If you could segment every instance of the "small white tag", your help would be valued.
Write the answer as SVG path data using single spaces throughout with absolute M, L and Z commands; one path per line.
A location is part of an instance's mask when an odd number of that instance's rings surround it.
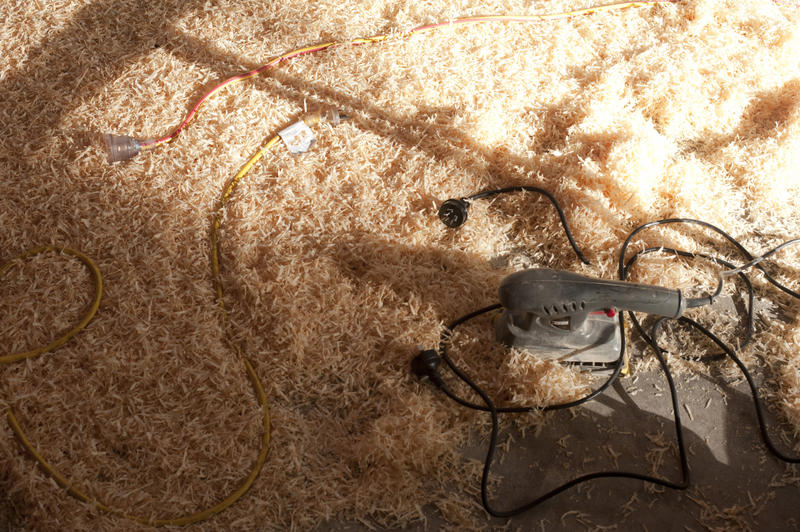
M 308 151 L 316 139 L 312 131 L 305 122 L 301 120 L 283 129 L 278 133 L 291 153 L 298 154 Z

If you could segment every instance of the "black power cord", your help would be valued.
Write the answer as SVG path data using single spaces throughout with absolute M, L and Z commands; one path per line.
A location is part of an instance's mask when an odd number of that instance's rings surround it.
M 597 478 L 625 478 L 643 481 L 675 489 L 684 489 L 688 486 L 689 474 L 687 455 L 683 437 L 682 426 L 678 406 L 678 401 L 674 383 L 662 351 L 655 344 L 656 354 L 666 374 L 672 399 L 682 476 L 681 480 L 676 482 L 635 472 L 613 471 L 596 472 L 578 477 L 523 504 L 508 510 L 495 509 L 489 500 L 488 489 L 488 480 L 495 453 L 499 428 L 499 413 L 524 413 L 536 410 L 545 411 L 553 411 L 571 408 L 588 402 L 604 392 L 618 377 L 623 366 L 625 345 L 624 320 L 620 314 L 620 324 L 622 344 L 613 372 L 601 386 L 582 398 L 566 403 L 541 407 L 497 407 L 482 388 L 478 385 L 451 360 L 446 349 L 455 327 L 485 313 L 498 309 L 500 305 L 492 305 L 469 314 L 450 324 L 442 335 L 440 346 L 441 359 L 434 350 L 423 351 L 414 359 L 418 367 L 420 359 L 427 361 L 424 372 L 415 371 L 418 375 L 427 376 L 450 398 L 465 407 L 490 413 L 492 421 L 491 433 L 481 481 L 481 493 L 483 508 L 494 517 L 507 518 L 520 514 L 577 485 Z M 456 395 L 445 383 L 438 371 L 438 367 L 443 358 L 455 375 L 469 386 L 482 400 L 484 405 L 475 404 Z
M 513 186 L 482 192 L 462 199 L 449 199 L 442 204 L 438 214 L 443 223 L 449 227 L 456 228 L 464 224 L 468 218 L 468 210 L 471 201 L 483 199 L 502 194 L 525 191 L 533 192 L 544 196 L 554 205 L 570 245 L 580 260 L 585 264 L 591 264 L 581 251 L 573 237 L 569 228 L 564 211 L 554 196 L 548 191 L 539 187 L 527 186 Z
M 456 327 L 476 317 L 503 308 L 498 303 L 475 311 L 459 318 L 446 327 L 441 336 L 438 353 L 434 350 L 421 351 L 412 361 L 412 372 L 421 377 L 427 377 L 449 397 L 463 407 L 490 412 L 492 423 L 491 434 L 481 480 L 481 497 L 484 508 L 493 517 L 507 518 L 520 514 L 577 485 L 599 478 L 628 478 L 680 490 L 688 488 L 690 476 L 676 389 L 663 349 L 656 342 L 658 330 L 668 318 L 660 318 L 654 323 L 650 335 L 646 334 L 642 326 L 633 313 L 629 314 L 637 330 L 653 350 L 666 377 L 671 397 L 682 478 L 678 482 L 634 472 L 616 471 L 601 471 L 580 476 L 509 510 L 500 510 L 493 507 L 488 496 L 488 480 L 496 448 L 499 429 L 499 414 L 568 409 L 586 403 L 605 391 L 619 376 L 624 363 L 625 337 L 624 313 L 619 315 L 621 339 L 620 354 L 609 377 L 600 387 L 580 399 L 562 404 L 539 407 L 497 407 L 485 391 L 454 363 L 447 353 L 447 346 Z M 787 241 L 759 257 L 754 258 L 739 242 L 719 228 L 706 222 L 685 218 L 675 218 L 650 222 L 635 229 L 625 240 L 619 256 L 619 274 L 621 280 L 626 280 L 633 264 L 643 255 L 658 252 L 665 252 L 688 258 L 701 258 L 730 268 L 722 274 L 716 292 L 708 296 L 688 300 L 687 308 L 711 304 L 721 291 L 724 277 L 738 275 L 747 285 L 748 299 L 745 337 L 741 347 L 749 343 L 753 335 L 754 305 L 754 288 L 743 270 L 757 266 L 765 275 L 769 282 L 792 297 L 800 298 L 799 294 L 775 280 L 759 263 L 785 246 L 800 242 L 800 238 Z M 650 227 L 674 223 L 696 224 L 711 229 L 724 237 L 748 259 L 748 263 L 738 268 L 725 260 L 707 255 L 660 247 L 641 250 L 625 262 L 627 247 L 636 234 Z M 699 358 L 702 362 L 710 362 L 727 356 L 736 364 L 747 380 L 753 399 L 761 434 L 766 446 L 778 458 L 789 463 L 800 463 L 800 457 L 792 457 L 778 450 L 769 436 L 758 391 L 751 374 L 734 350 L 701 324 L 689 318 L 681 317 L 678 321 L 694 328 L 712 340 L 724 352 Z M 572 237 L 562 209 L 554 197 L 548 192 L 538 188 L 519 186 L 483 192 L 464 199 L 447 200 L 442 206 L 438 215 L 448 227 L 457 227 L 466 222 L 469 201 L 515 191 L 532 191 L 545 195 L 555 206 L 568 239 L 574 251 L 584 263 L 589 264 Z M 483 405 L 471 402 L 458 396 L 446 384 L 439 371 L 441 360 L 445 361 L 450 370 L 482 399 Z
M 621 346 L 619 356 L 614 362 L 613 370 L 606 381 L 599 387 L 588 395 L 576 400 L 567 403 L 542 407 L 508 407 L 494 408 L 499 413 L 524 413 L 536 410 L 549 411 L 566 409 L 583 404 L 593 399 L 609 388 L 620 374 L 624 366 L 625 337 L 624 332 L 624 323 L 620 320 Z M 472 387 L 471 380 L 452 360 L 447 351 L 447 346 L 456 327 L 481 315 L 502 308 L 498 303 L 476 311 L 461 317 L 446 327 L 440 338 L 439 351 L 441 358 L 456 376 Z M 433 382 L 440 382 L 439 386 L 446 395 L 461 405 L 475 410 L 486 411 L 491 411 L 491 407 L 469 402 L 459 397 L 446 386 L 440 375 L 430 377 Z M 434 351 L 423 351 L 419 356 L 425 353 L 437 353 Z M 425 357 L 432 358 L 430 354 Z
M 689 218 L 669 218 L 646 223 L 633 230 L 627 237 L 622 246 L 619 257 L 619 271 L 620 279 L 624 279 L 625 271 L 623 264 L 627 248 L 634 236 L 642 231 L 652 227 L 671 224 L 695 224 L 710 229 L 722 236 L 741 252 L 752 264 L 743 266 L 743 268 L 752 266 L 756 267 L 763 272 L 767 280 L 779 289 L 792 297 L 800 299 L 800 293 L 793 291 L 776 280 L 764 269 L 760 262 L 777 251 L 787 246 L 800 242 L 800 239 L 794 239 L 787 241 L 776 247 L 759 257 L 755 257 L 740 243 L 730 235 L 721 229 L 707 222 Z
M 633 255 L 625 264 L 622 280 L 627 280 L 629 272 L 636 260 L 645 254 L 656 253 L 666 253 L 691 259 L 700 258 L 705 259 L 714 263 L 723 265 L 729 268 L 734 268 L 733 264 L 722 259 L 699 253 L 694 253 L 663 247 L 651 247 L 640 251 Z M 755 294 L 753 286 L 749 279 L 742 271 L 737 274 L 743 281 L 747 287 L 748 301 L 745 313 L 746 319 L 746 327 L 744 335 L 739 347 L 741 349 L 745 348 L 751 342 L 754 331 L 754 310 Z M 720 360 L 725 358 L 726 352 L 696 357 L 692 357 L 681 355 L 684 359 L 707 363 Z M 641 337 L 650 345 L 651 337 L 647 334 L 634 313 L 628 312 L 629 316 Z M 688 308 L 702 306 L 694 302 L 704 302 L 708 305 L 712 304 L 716 295 L 703 298 L 689 299 Z M 683 324 L 687 318 L 682 317 L 677 320 Z
M 619 260 L 620 265 L 619 272 L 621 280 L 627 280 L 630 269 L 636 260 L 644 254 L 661 251 L 689 258 L 701 257 L 725 266 L 730 269 L 720 274 L 717 288 L 714 294 L 708 296 L 709 302 L 721 292 L 722 285 L 726 277 L 737 275 L 746 283 L 748 293 L 747 326 L 744 340 L 739 344 L 739 349 L 744 348 L 752 338 L 754 327 L 754 287 L 744 272 L 753 266 L 761 270 L 769 283 L 793 298 L 800 299 L 800 294 L 779 282 L 766 271 L 760 263 L 780 250 L 791 245 L 800 243 L 800 239 L 792 239 L 784 242 L 759 256 L 755 257 L 735 239 L 721 229 L 707 222 L 686 218 L 674 218 L 651 222 L 638 227 L 627 237 L 620 251 Z M 636 253 L 623 263 L 629 243 L 636 234 L 645 229 L 661 225 L 678 223 L 695 224 L 708 228 L 721 235 L 732 244 L 750 261 L 738 267 L 723 259 L 667 248 L 648 248 Z M 767 448 L 780 460 L 790 463 L 800 463 L 800 457 L 792 457 L 778 450 L 768 433 L 762 405 L 758 390 L 752 375 L 743 362 L 736 354 L 735 350 L 726 344 L 707 328 L 694 320 L 684 316 L 679 318 L 678 322 L 692 327 L 708 338 L 722 350 L 721 354 L 710 355 L 696 359 L 702 362 L 708 362 L 726 357 L 731 358 L 746 380 L 751 393 L 761 436 Z M 648 337 L 632 312 L 628 314 L 645 340 L 656 348 L 655 336 Z

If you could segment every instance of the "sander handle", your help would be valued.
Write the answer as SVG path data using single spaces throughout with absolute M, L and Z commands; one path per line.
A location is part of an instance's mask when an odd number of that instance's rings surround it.
M 571 272 L 548 269 L 528 269 L 507 276 L 501 283 L 499 289 L 500 304 L 511 313 L 531 313 L 548 319 L 571 318 L 582 322 L 589 313 L 611 309 L 635 311 L 674 318 L 680 317 L 686 307 L 686 302 L 680 290 L 623 281 L 613 281 L 589 277 Z

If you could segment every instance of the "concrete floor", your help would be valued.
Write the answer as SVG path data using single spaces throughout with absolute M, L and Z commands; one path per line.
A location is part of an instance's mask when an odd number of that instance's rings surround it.
M 568 491 L 525 514 L 510 520 L 511 529 L 536 530 L 616 529 L 657 531 L 718 529 L 723 530 L 800 530 L 800 473 L 796 467 L 780 461 L 768 452 L 760 436 L 752 400 L 745 385 L 725 386 L 702 376 L 688 379 L 676 378 L 691 472 L 689 489 L 682 491 L 647 486 L 641 481 L 622 479 L 601 479 Z M 651 474 L 654 460 L 662 457 L 657 476 L 674 480 L 681 479 L 667 382 L 659 371 L 620 380 L 613 390 L 576 412 L 555 414 L 538 436 L 531 435 L 512 444 L 504 464 L 496 469 L 505 479 L 494 497 L 498 505 L 506 508 L 524 501 L 583 473 L 615 469 Z M 783 452 L 790 452 L 790 446 L 783 440 L 778 420 L 768 415 L 772 438 Z
M 691 473 L 690 487 L 685 491 L 648 487 L 641 481 L 625 479 L 600 479 L 567 491 L 528 512 L 508 520 L 487 518 L 487 529 L 508 526 L 508 530 L 634 530 L 651 531 L 748 530 L 800 530 L 800 469 L 782 462 L 769 453 L 760 436 L 752 400 L 744 382 L 731 386 L 711 377 L 693 376 L 676 379 Z M 678 481 L 680 473 L 669 392 L 661 370 L 619 380 L 613 389 L 594 401 L 571 412 L 554 412 L 538 435 L 528 430 L 526 436 L 507 431 L 501 434 L 500 443 L 513 436 L 508 452 L 492 468 L 501 483 L 492 490 L 492 503 L 501 510 L 516 506 L 581 474 L 604 470 L 620 470 L 652 474 L 655 461 L 661 459 L 656 475 Z M 790 454 L 791 442 L 774 416 L 767 414 L 771 435 L 779 448 Z M 464 450 L 465 456 L 483 461 L 486 443 Z M 327 530 L 368 530 L 362 526 L 338 523 Z M 436 530 L 442 522 L 431 511 L 427 529 Z M 477 490 L 480 478 L 474 478 L 471 485 L 453 489 Z

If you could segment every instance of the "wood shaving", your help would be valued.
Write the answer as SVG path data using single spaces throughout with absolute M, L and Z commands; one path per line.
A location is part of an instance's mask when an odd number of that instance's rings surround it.
M 695 0 L 536 24 L 488 25 L 452 28 L 376 45 L 345 47 L 287 62 L 266 76 L 232 86 L 205 104 L 186 131 L 165 147 L 112 166 L 105 161 L 100 133 L 156 138 L 179 124 L 189 107 L 218 82 L 301 45 L 370 35 L 478 13 L 548 13 L 556 6 L 543 1 L 491 0 L 485 2 L 203 1 L 199 0 L 0 2 L 0 112 L 0 253 L 6 258 L 40 244 L 70 245 L 93 257 L 104 274 L 106 291 L 99 313 L 86 330 L 51 355 L 0 368 L 0 404 L 12 404 L 39 449 L 62 474 L 116 507 L 145 516 L 169 517 L 211 506 L 240 485 L 256 454 L 260 435 L 258 405 L 232 351 L 215 302 L 208 262 L 209 222 L 223 186 L 268 138 L 319 105 L 336 105 L 354 118 L 336 129 L 320 125 L 313 150 L 296 158 L 279 147 L 265 157 L 239 187 L 222 222 L 222 272 L 236 337 L 265 385 L 272 416 L 272 443 L 267 465 L 241 501 L 195 529 L 306 530 L 339 520 L 393 530 L 425 522 L 420 507 L 436 514 L 450 529 L 483 529 L 487 520 L 473 491 L 481 468 L 460 454 L 483 415 L 465 412 L 410 375 L 409 363 L 419 345 L 434 347 L 444 323 L 495 300 L 499 280 L 518 267 L 547 266 L 615 279 L 617 250 L 625 235 L 639 223 L 677 215 L 704 219 L 749 242 L 752 251 L 800 233 L 800 81 L 800 10 L 756 0 Z M 0 353 L 25 349 L 53 339 L 84 310 L 91 288 L 80 266 L 51 255 L 15 267 L 0 286 Z M 9 428 L 0 428 L 0 520 L 17 530 L 116 530 L 130 526 L 66 495 L 22 453 Z M 593 379 L 494 345 L 489 321 L 477 322 L 454 348 L 454 357 L 502 404 L 549 404 L 585 394 Z M 797 313 L 785 305 L 765 308 L 752 354 L 778 378 L 782 418 L 800 435 Z M 591 266 L 576 261 L 552 208 L 528 194 L 473 204 L 468 224 L 456 232 L 441 226 L 436 209 L 443 200 L 512 184 L 541 186 L 555 193 Z M 692 265 L 665 261 L 649 270 L 644 261 L 635 270 L 637 281 L 687 288 L 696 286 Z M 662 229 L 643 234 L 634 248 L 660 244 L 714 252 L 718 244 L 692 230 Z M 654 365 L 642 344 L 632 343 L 633 369 Z M 782 258 L 788 277 L 800 267 L 796 253 Z M 754 275 L 759 294 L 772 301 L 776 292 Z M 534 428 L 545 418 L 530 416 L 512 422 Z M 656 470 L 668 447 L 659 447 L 649 461 Z M 736 526 L 740 512 L 729 511 L 722 524 Z M 572 515 L 590 529 L 592 516 Z M 586 4 L 558 2 L 569 10 Z

